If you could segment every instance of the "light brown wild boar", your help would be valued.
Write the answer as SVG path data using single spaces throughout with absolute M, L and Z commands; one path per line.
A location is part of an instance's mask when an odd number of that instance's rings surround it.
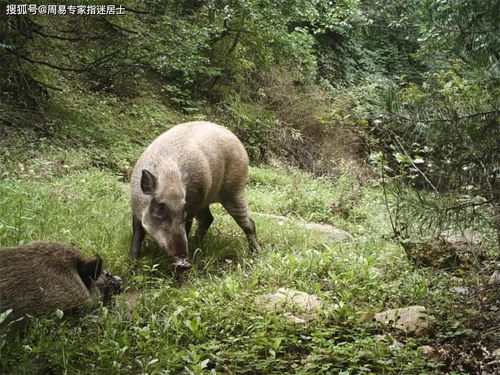
M 12 309 L 9 319 L 18 318 L 26 314 L 39 315 L 52 312 L 58 309 L 65 311 L 74 311 L 94 307 L 99 301 L 108 302 L 112 295 L 120 291 L 122 283 L 120 278 L 111 276 L 108 272 L 102 269 L 102 261 L 99 256 L 89 257 L 84 255 L 71 245 L 53 242 L 35 242 L 28 245 L 6 248 L 0 248 L 0 313 Z
M 131 180 L 131 196 L 133 223 L 133 237 L 130 252 L 135 259 L 140 256 L 142 242 L 147 231 L 172 261 L 176 269 L 186 269 L 192 267 L 187 260 L 188 250 L 187 238 L 194 218 L 199 222 L 196 239 L 201 239 L 213 221 L 209 205 L 215 202 L 220 202 L 246 234 L 250 247 L 254 251 L 260 250 L 256 236 L 255 223 L 249 216 L 245 193 L 245 188 L 249 161 L 245 148 L 235 135 L 227 129 L 214 123 L 201 121 L 184 123 L 176 126 L 161 135 L 149 145 L 136 163 Z

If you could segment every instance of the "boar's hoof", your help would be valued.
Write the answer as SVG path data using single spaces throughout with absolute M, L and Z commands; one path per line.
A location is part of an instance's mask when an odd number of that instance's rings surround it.
M 174 260 L 172 264 L 176 272 L 183 272 L 188 270 L 192 268 L 192 266 L 186 259 L 182 258 L 174 258 Z

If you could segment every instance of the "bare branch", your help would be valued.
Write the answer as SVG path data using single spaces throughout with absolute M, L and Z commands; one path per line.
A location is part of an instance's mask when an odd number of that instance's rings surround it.
M 94 67 L 100 65 L 109 60 L 121 52 L 118 50 L 105 55 L 88 64 L 86 67 L 74 68 L 59 66 L 45 61 L 37 60 L 18 54 L 17 51 L 13 50 L 10 48 L 5 48 L 9 53 L 13 54 L 18 57 L 18 58 L 29 62 L 35 64 L 43 65 L 57 70 L 64 71 L 81 72 L 85 72 L 90 70 Z
M 454 206 L 446 207 L 441 210 L 442 211 L 446 211 L 457 210 L 470 207 L 478 207 L 483 205 L 490 204 L 500 199 L 500 197 L 498 196 L 497 196 L 485 201 L 479 203 L 469 202 Z
M 133 12 L 131 13 L 142 14 L 152 14 L 149 12 L 141 10 L 137 10 L 129 7 L 125 7 L 125 10 L 128 11 Z
M 405 120 L 410 121 L 416 121 L 425 123 L 436 122 L 455 122 L 461 120 L 477 117 L 486 117 L 495 115 L 496 116 L 500 115 L 500 110 L 491 110 L 493 111 L 482 112 L 470 114 L 462 116 L 458 116 L 454 118 L 445 118 L 423 119 L 418 119 L 418 120 L 410 118 L 406 116 L 400 115 L 395 115 L 398 117 Z
M 111 22 L 104 18 L 100 18 L 99 20 L 104 23 L 108 25 L 114 29 L 116 29 L 127 33 L 136 34 L 136 35 L 140 33 L 139 32 L 117 25 Z

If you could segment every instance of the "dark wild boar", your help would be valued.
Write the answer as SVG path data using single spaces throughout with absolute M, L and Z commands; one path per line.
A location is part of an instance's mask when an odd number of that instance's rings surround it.
M 8 318 L 19 318 L 26 314 L 35 315 L 40 315 L 52 312 L 58 309 L 65 311 L 83 310 L 95 306 L 99 301 L 108 302 L 113 294 L 117 294 L 121 289 L 122 283 L 120 277 L 114 277 L 102 269 L 102 261 L 99 256 L 89 257 L 84 255 L 71 245 L 53 242 L 35 242 L 29 245 L 7 248 L 0 248 L 0 313 L 13 309 Z
M 176 126 L 161 135 L 148 146 L 135 165 L 131 180 L 131 195 L 133 227 L 133 237 L 130 252 L 135 259 L 140 256 L 142 242 L 147 231 L 159 246 L 173 262 L 175 269 L 186 269 L 192 267 L 187 260 L 188 250 L 187 238 L 194 218 L 198 221 L 197 239 L 201 239 L 213 221 L 209 205 L 215 202 L 220 202 L 246 234 L 250 247 L 254 251 L 260 250 L 256 236 L 255 223 L 249 216 L 245 193 L 248 165 L 248 156 L 242 144 L 234 134 L 224 127 L 208 122 L 201 121 L 185 123 Z

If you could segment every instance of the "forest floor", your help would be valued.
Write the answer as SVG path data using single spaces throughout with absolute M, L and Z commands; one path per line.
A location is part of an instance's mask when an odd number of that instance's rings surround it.
M 112 98 L 71 94 L 53 103 L 50 109 L 51 126 L 41 132 L 26 128 L 6 129 L 0 147 L 0 246 L 12 246 L 42 239 L 72 243 L 88 254 L 100 253 L 109 272 L 123 277 L 124 291 L 113 303 L 79 319 L 55 315 L 32 320 L 29 329 L 17 338 L 0 337 L 0 372 L 7 374 L 244 374 L 492 374 L 500 372 L 500 363 L 493 353 L 498 347 L 498 286 L 489 285 L 489 274 L 476 272 L 473 267 L 440 269 L 415 266 L 392 236 L 381 189 L 376 181 L 360 181 L 348 172 L 333 178 L 316 178 L 292 168 L 257 165 L 251 166 L 247 194 L 263 252 L 252 255 L 241 230 L 220 206 L 214 205 L 214 223 L 200 247 L 190 249 L 194 269 L 178 278 L 150 238 L 145 243 L 145 257 L 135 263 L 127 255 L 131 237 L 128 177 L 134 161 L 152 139 L 171 125 L 186 118 L 174 111 L 168 111 L 153 99 L 138 99 L 123 105 Z M 385 309 L 424 306 L 436 320 L 426 334 L 416 336 L 402 330 L 381 327 L 372 317 Z M 285 307 L 268 308 L 258 302 L 262 295 L 275 294 L 279 288 L 312 294 L 322 306 L 306 319 L 291 319 L 296 312 Z M 325 223 L 350 233 L 353 238 L 340 240 L 303 223 Z

